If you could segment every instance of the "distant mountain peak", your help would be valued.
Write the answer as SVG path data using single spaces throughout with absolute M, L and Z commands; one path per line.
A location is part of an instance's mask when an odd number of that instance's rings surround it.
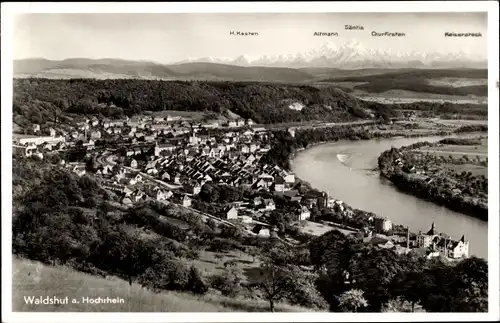
M 381 68 L 424 67 L 444 67 L 448 68 L 455 67 L 467 67 L 467 63 L 474 67 L 486 67 L 486 60 L 470 54 L 468 51 L 462 50 L 452 53 L 446 53 L 434 52 L 430 53 L 418 51 L 410 52 L 401 52 L 393 51 L 391 48 L 383 49 L 366 48 L 358 39 L 352 39 L 344 43 L 336 43 L 332 41 L 327 41 L 320 46 L 310 50 L 294 54 L 266 55 L 253 59 L 246 55 L 241 55 L 233 59 L 219 59 L 215 58 L 210 62 L 244 66 L 258 66 L 298 68 L 305 67 L 328 67 L 348 69 L 370 68 L 374 67 Z M 192 60 L 192 62 L 201 61 L 207 62 L 205 59 Z

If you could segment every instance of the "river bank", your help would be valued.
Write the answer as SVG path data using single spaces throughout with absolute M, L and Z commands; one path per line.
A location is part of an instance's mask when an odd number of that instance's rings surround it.
M 477 256 L 487 258 L 487 224 L 481 221 L 445 209 L 407 194 L 399 193 L 389 181 L 379 176 L 379 172 L 373 172 L 377 165 L 377 159 L 381 152 L 395 145 L 415 142 L 414 138 L 423 137 L 422 141 L 429 140 L 420 133 L 407 133 L 398 134 L 389 138 L 382 137 L 378 134 L 373 134 L 372 140 L 359 139 L 355 140 L 344 139 L 328 141 L 311 142 L 307 147 L 297 147 L 289 151 L 288 162 L 296 177 L 315 190 L 321 192 L 329 192 L 334 199 L 343 201 L 352 209 L 371 211 L 362 211 L 367 217 L 374 214 L 391 219 L 394 224 L 398 224 L 411 228 L 411 232 L 427 231 L 433 221 L 438 227 L 446 228 L 447 233 L 458 240 L 463 233 L 470 238 L 473 251 Z M 460 136 L 468 134 L 458 131 L 431 131 L 424 135 Z M 337 153 L 348 154 L 354 156 L 349 163 L 345 164 L 337 159 Z M 282 146 L 281 151 L 287 151 Z M 444 138 L 430 138 L 437 140 Z M 376 147 L 386 147 L 385 149 Z
M 487 178 L 479 170 L 487 170 L 487 161 L 483 161 L 476 155 L 477 159 L 470 158 L 464 155 L 454 159 L 451 154 L 461 152 L 450 150 L 450 155 L 445 157 L 446 152 L 439 151 L 440 157 L 428 152 L 426 156 L 421 149 L 442 146 L 437 143 L 418 143 L 413 145 L 402 147 L 398 149 L 393 148 L 382 153 L 378 159 L 380 174 L 392 182 L 396 187 L 402 191 L 438 204 L 458 212 L 487 221 L 488 217 L 487 188 Z M 471 168 L 476 174 L 466 170 Z M 465 147 L 464 146 L 448 146 L 452 147 Z M 479 166 L 475 169 L 471 166 Z M 471 148 L 466 150 L 475 151 Z

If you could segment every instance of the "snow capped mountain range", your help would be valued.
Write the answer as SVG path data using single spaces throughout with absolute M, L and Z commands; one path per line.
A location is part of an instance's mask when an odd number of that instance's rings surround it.
M 206 57 L 195 59 L 187 59 L 175 64 L 198 62 L 226 64 L 244 66 L 290 67 L 290 68 L 313 67 L 327 67 L 347 69 L 372 68 L 398 68 L 411 67 L 416 68 L 420 67 L 425 68 L 458 68 L 462 67 L 469 68 L 486 68 L 487 64 L 485 58 L 469 54 L 463 51 L 451 53 L 431 52 L 432 53 L 418 52 L 394 52 L 389 49 L 375 49 L 367 48 L 354 39 L 349 42 L 339 45 L 329 41 L 318 48 L 304 52 L 295 54 L 268 56 L 253 58 L 243 55 L 233 59 L 229 58 Z

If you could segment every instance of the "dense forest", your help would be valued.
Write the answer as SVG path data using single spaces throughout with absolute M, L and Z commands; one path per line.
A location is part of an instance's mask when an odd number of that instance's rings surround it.
M 373 118 L 366 109 L 372 109 L 375 116 L 389 118 L 398 115 L 389 106 L 364 102 L 332 86 L 319 88 L 313 86 L 280 84 L 220 82 L 201 82 L 130 80 L 102 80 L 82 79 L 60 80 L 38 79 L 15 79 L 14 84 L 14 122 L 24 127 L 27 123 L 40 123 L 54 119 L 55 115 L 65 112 L 102 115 L 109 117 L 131 116 L 146 110 L 153 111 L 169 110 L 192 111 L 200 111 L 220 113 L 227 109 L 246 119 L 250 118 L 258 123 L 295 122 L 316 120 L 337 122 Z M 304 108 L 297 111 L 288 107 L 293 104 L 302 104 Z
M 389 119 L 400 116 L 399 110 L 417 110 L 425 112 L 429 116 L 448 114 L 471 115 L 487 118 L 487 110 L 484 105 L 420 102 L 408 104 L 384 104 L 360 100 L 334 86 L 320 86 L 248 82 L 157 81 L 124 79 L 110 80 L 76 79 L 67 80 L 33 79 L 14 79 L 13 122 L 24 128 L 28 128 L 33 124 L 43 124 L 48 121 L 54 121 L 57 116 L 61 121 L 66 113 L 70 113 L 115 118 L 134 115 L 146 111 L 156 111 L 171 110 L 204 112 L 217 114 L 231 111 L 245 119 L 249 118 L 260 124 L 312 121 L 335 122 L 377 118 Z M 290 109 L 294 105 L 304 105 L 301 110 Z

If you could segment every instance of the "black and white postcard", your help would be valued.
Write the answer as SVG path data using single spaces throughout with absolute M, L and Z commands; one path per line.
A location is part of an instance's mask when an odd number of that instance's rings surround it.
M 72 321 L 270 322 L 275 321 L 485 321 L 498 319 L 499 200 L 498 2 L 399 2 L 86 3 L 2 3 L 2 305 L 5 322 Z

